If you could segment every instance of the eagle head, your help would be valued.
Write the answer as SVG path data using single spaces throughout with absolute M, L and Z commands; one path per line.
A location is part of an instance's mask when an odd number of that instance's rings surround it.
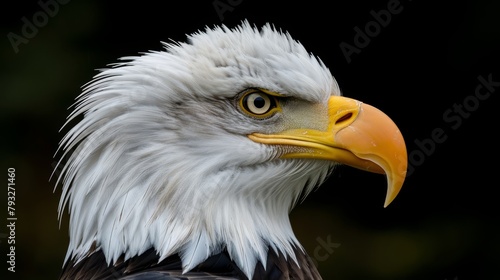
M 289 35 L 269 25 L 258 28 L 244 22 L 236 28 L 214 27 L 188 36 L 187 42 L 165 44 L 165 49 L 125 58 L 98 73 L 83 89 L 66 124 L 76 122 L 61 141 L 60 147 L 63 151 L 62 195 L 59 206 L 60 217 L 66 207 L 70 214 L 69 227 L 70 241 L 66 259 L 78 261 L 97 251 L 102 251 L 108 264 L 139 255 L 151 248 L 155 249 L 160 261 L 176 253 L 181 257 L 183 271 L 188 272 L 209 257 L 224 249 L 250 280 L 257 262 L 265 263 L 269 249 L 295 262 L 295 250 L 301 247 L 292 230 L 288 215 L 297 202 L 325 180 L 335 166 L 345 164 L 368 171 L 385 174 L 389 183 L 385 206 L 395 198 L 404 181 L 407 161 L 405 145 L 400 132 L 390 118 L 372 106 L 342 96 L 336 81 L 326 66 Z

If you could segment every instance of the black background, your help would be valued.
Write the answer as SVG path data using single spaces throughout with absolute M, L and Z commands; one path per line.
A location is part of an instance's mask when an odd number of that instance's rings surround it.
M 345 167 L 339 168 L 323 186 L 312 194 L 290 214 L 297 235 L 318 266 L 325 279 L 499 279 L 499 221 L 497 199 L 498 140 L 494 133 L 498 128 L 498 86 L 480 100 L 475 94 L 479 76 L 500 82 L 499 60 L 500 40 L 500 5 L 497 1 L 441 2 L 400 0 L 397 11 L 383 27 L 375 23 L 372 11 L 379 13 L 398 1 L 335 1 L 328 5 L 321 1 L 275 2 L 241 0 L 149 2 L 95 1 L 74 0 L 60 5 L 54 15 L 44 16 L 40 2 L 18 2 L 2 7 L 0 88 L 1 142 L 1 169 L 6 182 L 8 167 L 15 167 L 16 173 L 16 273 L 8 273 L 6 259 L 8 230 L 0 226 L 2 263 L 0 269 L 11 279 L 56 279 L 67 248 L 67 215 L 58 229 L 57 205 L 60 192 L 49 179 L 54 162 L 53 155 L 63 134 L 58 132 L 82 86 L 101 68 L 121 57 L 162 48 L 160 41 L 184 41 L 186 34 L 219 24 L 235 26 L 245 19 L 259 26 L 268 22 L 288 32 L 329 67 L 345 95 L 376 106 L 389 115 L 398 124 L 406 141 L 411 169 L 401 193 L 387 209 L 382 208 L 385 192 L 385 177 Z M 363 45 L 355 40 L 356 27 L 363 30 L 371 25 L 369 41 Z M 339 46 L 344 43 L 355 47 L 358 42 L 359 51 L 347 59 Z M 1 192 L 4 210 L 0 210 L 1 223 L 6 224 L 7 182 Z M 26 20 L 40 25 L 23 35 Z M 17 46 L 12 43 L 12 34 L 28 38 Z M 431 140 L 436 129 L 444 133 L 443 138 Z M 333 247 L 323 247 L 329 241 Z M 455 111 L 462 105 L 462 113 Z

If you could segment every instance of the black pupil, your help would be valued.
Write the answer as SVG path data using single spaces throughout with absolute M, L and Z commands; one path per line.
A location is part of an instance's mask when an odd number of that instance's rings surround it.
M 257 108 L 262 108 L 264 107 L 266 102 L 265 103 L 265 99 L 261 97 L 258 97 L 254 99 L 254 106 Z

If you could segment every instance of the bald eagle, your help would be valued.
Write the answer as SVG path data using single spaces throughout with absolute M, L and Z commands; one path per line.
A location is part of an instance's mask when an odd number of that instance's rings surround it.
M 268 24 L 258 28 L 245 21 L 236 27 L 217 26 L 189 35 L 186 43 L 164 43 L 165 50 L 148 52 L 138 56 L 126 57 L 98 73 L 83 89 L 65 125 L 76 122 L 59 143 L 63 158 L 61 175 L 62 191 L 59 207 L 59 220 L 66 207 L 69 213 L 69 244 L 60 279 L 322 279 L 313 263 L 293 233 L 288 214 L 296 204 L 324 181 L 337 165 L 342 164 L 386 175 L 388 183 L 385 207 L 396 197 L 404 181 L 407 163 L 406 147 L 400 131 L 389 117 L 374 107 L 343 96 L 327 67 L 288 34 Z

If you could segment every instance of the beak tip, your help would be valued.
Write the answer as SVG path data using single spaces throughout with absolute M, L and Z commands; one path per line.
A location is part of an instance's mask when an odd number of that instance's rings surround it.
M 392 198 L 386 198 L 385 202 L 384 203 L 384 208 L 387 208 L 391 203 L 394 199 Z
M 394 195 L 390 195 L 390 194 L 389 192 L 385 200 L 384 204 L 384 208 L 387 208 L 394 200 L 397 195 L 398 194 Z
M 397 178 L 395 182 L 393 182 L 388 176 L 388 185 L 387 192 L 384 204 L 384 208 L 387 208 L 398 195 L 401 189 L 404 182 L 405 176 L 402 176 Z M 404 172 L 404 175 L 406 175 L 406 172 Z

